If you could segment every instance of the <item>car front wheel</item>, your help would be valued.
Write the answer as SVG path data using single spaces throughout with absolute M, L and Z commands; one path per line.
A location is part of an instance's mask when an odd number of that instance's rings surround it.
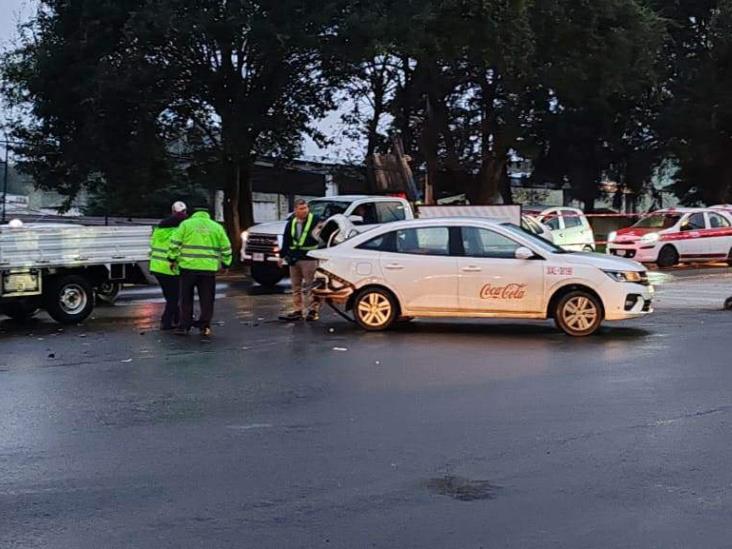
M 564 296 L 558 301 L 554 314 L 555 321 L 559 329 L 571 336 L 579 337 L 588 336 L 596 332 L 600 326 L 603 319 L 602 307 L 598 299 L 593 294 L 579 290 L 571 292 Z
M 660 250 L 659 255 L 657 261 L 658 266 L 662 268 L 667 268 L 672 267 L 678 264 L 679 260 L 679 255 L 675 248 L 670 245 L 666 245 Z
M 355 298 L 353 304 L 353 310 L 355 319 L 359 326 L 368 331 L 379 331 L 388 329 L 394 322 L 397 317 L 398 305 L 395 299 L 390 292 L 379 288 L 365 288 L 358 293 Z

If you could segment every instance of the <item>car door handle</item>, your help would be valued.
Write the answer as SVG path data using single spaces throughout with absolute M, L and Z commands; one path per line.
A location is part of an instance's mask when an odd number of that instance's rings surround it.
M 385 268 L 389 270 L 401 270 L 404 268 L 403 265 L 395 263 L 392 263 L 385 265 Z
M 481 272 L 482 270 L 480 267 L 476 266 L 467 266 L 460 269 L 464 272 Z

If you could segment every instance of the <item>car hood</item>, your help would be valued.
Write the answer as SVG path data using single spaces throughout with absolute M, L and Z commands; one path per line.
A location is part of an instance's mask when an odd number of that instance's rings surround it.
M 578 252 L 556 255 L 557 259 L 570 264 L 594 266 L 602 270 L 631 271 L 645 271 L 646 269 L 643 265 L 633 260 L 607 255 L 592 253 L 584 253 Z
M 633 242 L 648 234 L 662 232 L 662 229 L 654 228 L 635 228 L 631 227 L 629 228 L 621 229 L 616 232 L 615 242 Z
M 248 230 L 250 235 L 258 234 L 269 235 L 274 235 L 279 236 L 283 234 L 287 223 L 286 219 L 281 221 L 278 221 L 263 223 L 251 226 Z

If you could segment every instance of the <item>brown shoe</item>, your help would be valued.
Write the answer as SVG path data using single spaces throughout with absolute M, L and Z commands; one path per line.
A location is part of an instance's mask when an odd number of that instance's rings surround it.
M 319 312 L 317 311 L 312 310 L 310 311 L 309 311 L 306 317 L 307 322 L 308 321 L 318 321 L 320 317 L 319 316 Z
M 211 337 L 212 335 L 212 331 L 210 327 L 206 327 L 201 330 L 201 335 L 204 337 Z

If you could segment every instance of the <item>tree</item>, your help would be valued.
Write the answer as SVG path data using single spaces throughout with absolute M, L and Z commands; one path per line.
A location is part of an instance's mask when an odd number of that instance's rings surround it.
M 660 55 L 665 35 L 665 22 L 648 6 L 635 0 L 587 0 L 572 2 L 561 0 L 537 0 L 536 16 L 533 24 L 537 37 L 537 52 L 541 53 L 540 78 L 544 106 L 536 120 L 535 135 L 540 147 L 535 178 L 561 183 L 569 182 L 574 197 L 583 202 L 586 210 L 592 211 L 604 176 L 612 174 L 637 189 L 651 178 L 653 165 L 658 159 L 657 143 L 651 131 L 661 86 Z
M 732 166 L 729 161 L 729 152 L 732 146 L 732 98 L 729 93 L 732 88 L 732 1 L 726 0 L 701 2 L 687 0 L 660 7 L 671 21 L 671 39 L 668 45 L 669 73 L 666 85 L 667 99 L 657 126 L 667 148 L 678 169 L 673 189 L 684 203 L 726 203 L 732 201 Z
M 41 5 L 34 20 L 25 27 L 21 46 L 7 56 L 2 66 L 2 91 L 5 99 L 21 113 L 10 125 L 12 138 L 23 144 L 16 147 L 20 169 L 32 175 L 38 187 L 57 191 L 68 198 L 67 205 L 84 187 L 100 193 L 105 188 L 132 201 L 139 200 L 138 190 L 170 181 L 172 168 L 167 158 L 164 132 L 158 118 L 166 104 L 166 94 L 147 64 L 138 59 L 133 71 L 120 49 L 129 15 L 144 4 L 143 0 L 45 0 Z
M 304 133 L 318 140 L 323 138 L 311 123 L 333 108 L 334 66 L 329 47 L 336 40 L 338 8 L 335 2 L 307 0 L 267 0 L 256 2 L 245 0 L 160 0 L 151 3 L 132 20 L 131 33 L 140 40 L 129 47 L 139 47 L 158 68 L 161 76 L 175 92 L 175 98 L 169 108 L 178 119 L 201 129 L 208 138 L 208 143 L 219 151 L 223 174 L 225 220 L 230 236 L 238 243 L 241 228 L 253 224 L 250 171 L 256 155 L 271 155 L 288 158 L 297 153 Z

